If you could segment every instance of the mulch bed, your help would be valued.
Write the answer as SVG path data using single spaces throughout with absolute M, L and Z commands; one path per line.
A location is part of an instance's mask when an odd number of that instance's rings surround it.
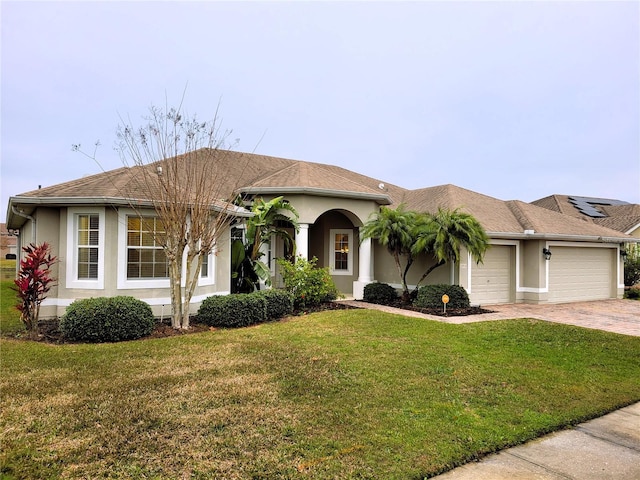
M 421 308 L 404 304 L 400 299 L 395 302 L 385 306 L 388 306 L 405 310 L 418 312 L 430 315 L 445 317 L 465 316 L 489 313 L 495 312 L 478 306 L 473 306 L 465 308 L 453 308 L 447 307 L 446 313 L 443 308 Z
M 405 305 L 400 300 L 387 306 L 406 310 L 419 312 L 431 315 L 446 317 L 473 315 L 488 313 L 492 313 L 492 311 L 480 307 L 458 308 L 447 308 L 446 314 L 442 309 L 430 309 L 414 307 L 410 305 Z M 62 343 L 70 343 L 62 337 L 58 329 L 58 324 L 57 320 L 40 321 L 40 330 L 38 335 L 30 337 L 23 333 L 15 337 L 18 338 L 42 342 L 59 344 Z M 216 328 L 207 325 L 191 322 L 189 330 L 186 331 L 173 329 L 169 323 L 159 323 L 150 335 L 142 339 L 164 338 L 216 330 Z M 286 321 L 294 317 L 307 315 L 316 312 L 357 308 L 353 306 L 344 304 L 340 302 L 326 302 L 320 305 L 294 311 L 290 317 L 279 320 Z

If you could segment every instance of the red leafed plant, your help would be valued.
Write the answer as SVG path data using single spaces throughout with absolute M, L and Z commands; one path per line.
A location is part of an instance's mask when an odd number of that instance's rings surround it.
M 18 303 L 16 306 L 21 313 L 21 319 L 28 331 L 35 331 L 37 328 L 40 306 L 52 286 L 55 280 L 50 274 L 50 269 L 57 259 L 50 252 L 50 245 L 45 242 L 39 245 L 31 244 L 22 248 L 25 253 L 25 257 L 20 262 L 20 268 L 17 279 L 13 280 L 17 288 Z

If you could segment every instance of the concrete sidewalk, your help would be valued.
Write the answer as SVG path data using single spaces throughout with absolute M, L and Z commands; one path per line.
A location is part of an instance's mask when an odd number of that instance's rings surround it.
M 434 478 L 438 480 L 610 480 L 640 480 L 640 402 L 630 406 L 577 426 L 573 429 L 556 432 L 525 444 L 489 456 L 478 462 L 466 464 Z

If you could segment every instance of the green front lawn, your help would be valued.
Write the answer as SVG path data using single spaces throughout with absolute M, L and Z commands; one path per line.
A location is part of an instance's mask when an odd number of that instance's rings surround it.
M 259 479 L 290 478 L 337 479 L 356 478 L 415 479 L 432 475 L 480 456 L 640 400 L 640 338 L 523 319 L 460 325 L 453 325 L 364 310 L 336 310 L 238 330 L 221 330 L 161 339 L 98 345 L 71 344 L 53 345 L 1 338 L 0 423 L 0 473 L 6 478 L 180 478 Z
M 0 282 L 0 334 L 14 334 L 26 331 L 25 330 L 24 325 L 20 319 L 20 313 L 16 308 L 17 300 L 13 280 L 4 280 Z M 2 262 L 7 262 L 6 260 Z

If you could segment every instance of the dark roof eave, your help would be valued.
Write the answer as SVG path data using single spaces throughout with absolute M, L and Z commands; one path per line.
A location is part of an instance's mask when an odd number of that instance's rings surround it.
M 582 242 L 613 243 L 640 243 L 640 239 L 623 234 L 619 237 L 590 235 L 560 234 L 552 233 L 532 233 L 500 232 L 493 232 L 487 231 L 487 235 L 491 238 L 512 239 L 537 240 L 573 241 Z
M 342 191 L 309 187 L 243 187 L 236 190 L 241 193 L 279 195 L 286 194 L 303 194 L 307 195 L 329 197 L 348 198 L 362 200 L 371 200 L 381 205 L 390 205 L 392 202 L 389 196 L 384 194 L 366 193 L 362 192 Z

